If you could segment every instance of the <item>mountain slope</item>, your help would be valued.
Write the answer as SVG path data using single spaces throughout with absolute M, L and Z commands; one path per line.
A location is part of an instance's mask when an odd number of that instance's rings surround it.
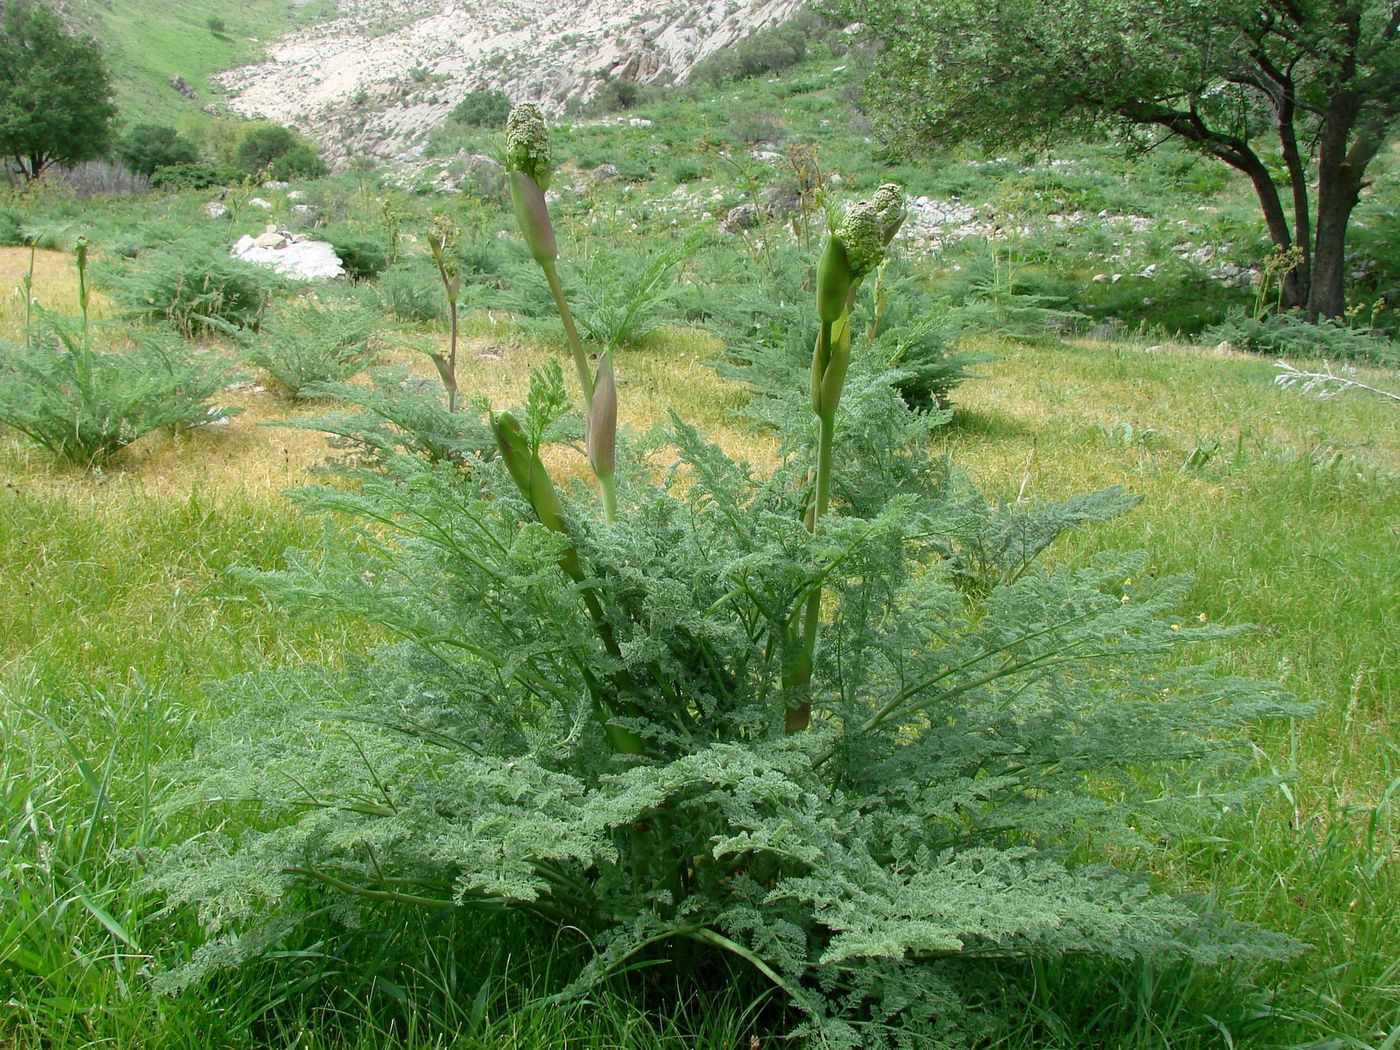
M 262 58 L 264 44 L 292 29 L 335 15 L 335 0 L 242 0 L 237 4 L 211 0 L 68 0 L 56 6 L 68 24 L 97 38 L 104 46 L 123 119 L 128 123 L 147 121 L 174 124 L 181 115 L 223 98 L 223 90 L 211 80 L 212 73 Z M 193 98 L 171 86 L 176 76 L 188 86 Z
M 586 100 L 607 76 L 646 84 L 681 81 L 699 60 L 761 28 L 781 22 L 805 6 L 802 0 L 681 0 L 662 6 L 642 0 L 595 0 L 577 5 L 553 0 L 339 0 L 339 16 L 296 33 L 268 48 L 268 60 L 220 75 L 216 80 L 228 91 L 235 111 L 294 125 L 316 139 L 335 161 L 363 155 L 404 162 L 469 89 L 502 88 L 515 100 L 535 97 L 557 111 L 570 99 Z

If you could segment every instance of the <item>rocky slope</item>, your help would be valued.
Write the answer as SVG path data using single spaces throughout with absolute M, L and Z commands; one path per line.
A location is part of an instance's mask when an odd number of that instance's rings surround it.
M 367 156 L 400 164 L 411 163 L 417 147 L 469 89 L 500 88 L 515 100 L 538 99 L 557 112 L 570 100 L 587 101 L 608 76 L 644 83 L 682 82 L 698 61 L 756 30 L 783 21 L 804 6 L 804 0 L 676 0 L 665 5 L 636 0 L 590 0 L 572 4 L 541 0 L 340 0 L 337 17 L 268 46 L 268 61 L 226 72 L 219 77 L 237 112 L 293 125 L 317 140 L 335 163 Z

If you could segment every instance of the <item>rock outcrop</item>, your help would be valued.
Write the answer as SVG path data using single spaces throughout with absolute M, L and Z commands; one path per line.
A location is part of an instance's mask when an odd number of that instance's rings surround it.
M 685 0 L 662 6 L 640 0 L 596 0 L 576 5 L 543 0 L 340 0 L 338 16 L 269 46 L 267 61 L 219 75 L 237 112 L 295 126 L 316 140 L 334 164 L 361 157 L 412 165 L 415 150 L 470 89 L 502 89 L 515 101 L 534 98 L 556 113 L 570 100 L 585 102 L 610 78 L 646 83 L 682 82 L 700 60 L 761 28 L 780 23 L 804 6 L 804 0 Z

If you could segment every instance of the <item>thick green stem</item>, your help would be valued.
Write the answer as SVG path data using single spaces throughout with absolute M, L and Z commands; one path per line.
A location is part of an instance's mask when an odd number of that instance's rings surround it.
M 458 336 L 458 311 L 456 299 L 452 297 L 449 301 L 450 329 L 449 356 L 449 368 L 452 378 L 452 382 L 449 386 L 449 413 L 455 413 L 457 396 L 456 371 Z
M 545 274 L 568 340 L 582 389 L 585 412 L 592 403 L 594 384 L 589 360 L 573 321 L 571 312 L 557 274 L 557 269 L 552 261 L 539 263 Z
M 608 522 L 615 522 L 617 515 L 617 503 L 615 475 L 598 475 L 605 519 Z

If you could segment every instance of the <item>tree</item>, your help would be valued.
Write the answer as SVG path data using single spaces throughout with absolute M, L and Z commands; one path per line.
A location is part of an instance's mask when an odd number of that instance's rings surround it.
M 250 175 L 268 174 L 282 180 L 303 177 L 315 178 L 326 174 L 326 167 L 314 148 L 292 129 L 277 124 L 264 124 L 251 129 L 238 145 L 235 164 Z
M 1000 148 L 1112 128 L 1172 136 L 1244 173 L 1250 179 L 1274 247 L 1296 264 L 1284 281 L 1285 306 L 1303 308 L 1310 319 L 1339 316 L 1344 309 L 1345 243 L 1349 218 L 1363 188 L 1365 170 L 1400 120 L 1400 6 L 1392 0 L 1021 0 L 991 4 L 982 0 L 843 0 L 843 14 L 862 22 L 880 45 L 870 92 L 874 105 L 905 145 L 918 147 L 967 138 Z M 1264 148 L 1272 136 L 1277 157 Z M 1309 168 L 1317 183 L 1314 204 Z
M 172 127 L 154 124 L 137 124 L 123 135 L 116 148 L 118 157 L 135 171 L 150 177 L 157 169 L 178 165 L 192 164 L 199 160 L 199 152 L 195 144 Z
M 69 165 L 101 156 L 110 146 L 115 108 L 110 77 L 96 40 L 68 33 L 57 16 L 45 6 L 25 0 L 8 0 L 0 5 L 0 153 L 12 159 L 17 173 L 33 180 L 52 162 Z

